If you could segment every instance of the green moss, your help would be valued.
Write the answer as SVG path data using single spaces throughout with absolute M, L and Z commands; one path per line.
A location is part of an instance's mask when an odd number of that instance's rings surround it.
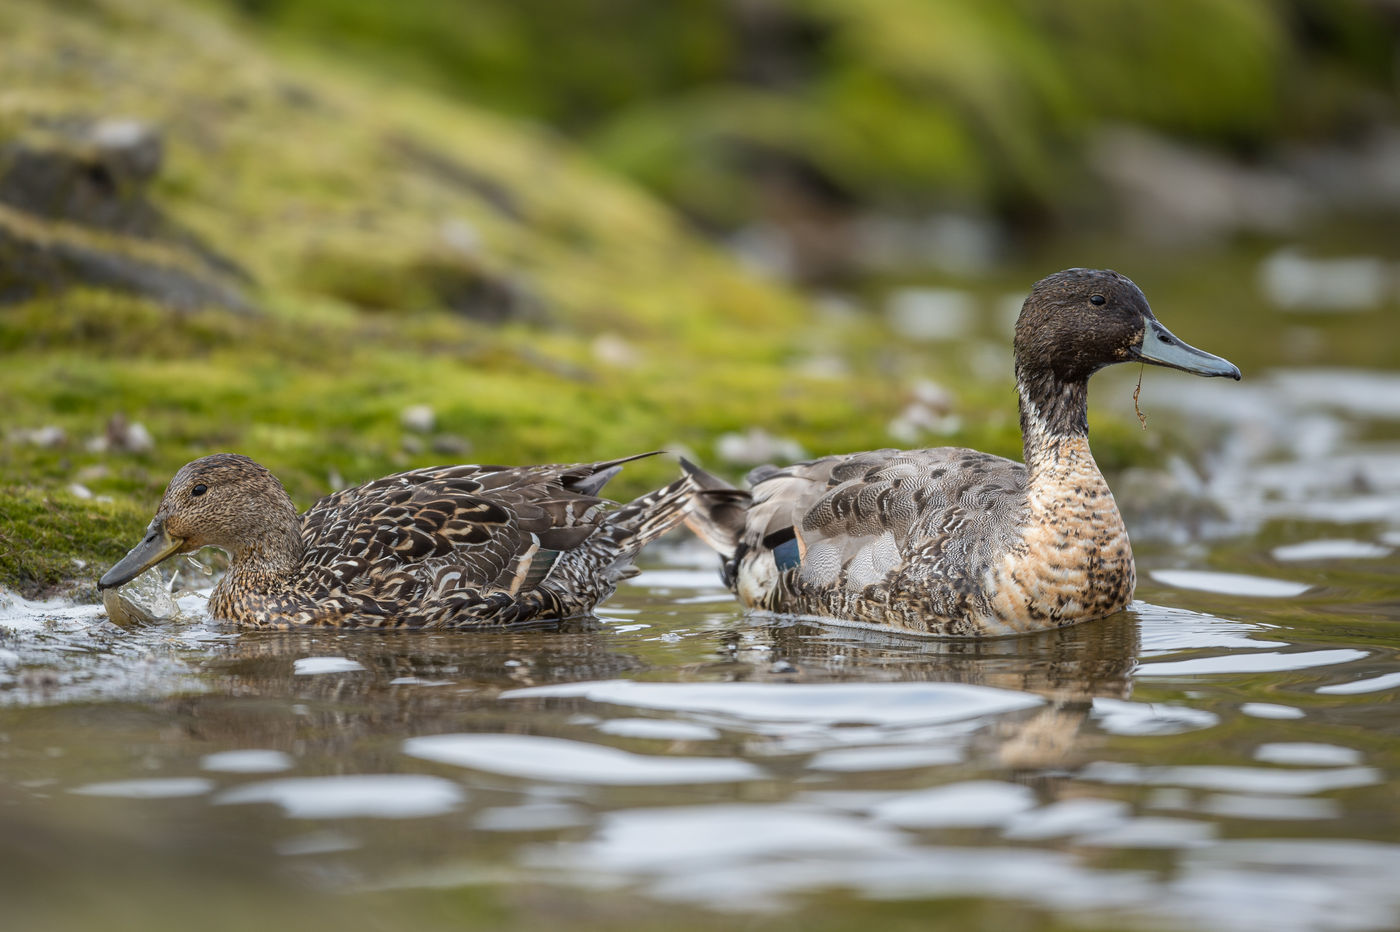
M 41 492 L 31 488 L 0 485 L 0 584 L 15 589 L 27 597 L 43 595 L 76 580 L 87 580 L 80 593 L 91 597 L 95 591 L 92 582 L 104 567 L 120 558 L 138 538 L 143 517 L 134 502 L 105 502 L 77 498 L 65 492 Z

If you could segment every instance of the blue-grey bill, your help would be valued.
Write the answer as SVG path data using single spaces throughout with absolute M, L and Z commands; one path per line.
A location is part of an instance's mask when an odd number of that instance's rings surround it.
M 1141 346 L 1137 351 L 1137 357 L 1143 361 L 1208 377 L 1227 377 L 1237 380 L 1241 379 L 1240 369 L 1227 360 L 1191 346 L 1176 337 L 1157 320 L 1147 320 Z
M 119 587 L 179 551 L 185 541 L 169 537 L 163 526 L 154 521 L 148 527 L 146 537 L 104 574 L 98 582 L 98 589 Z

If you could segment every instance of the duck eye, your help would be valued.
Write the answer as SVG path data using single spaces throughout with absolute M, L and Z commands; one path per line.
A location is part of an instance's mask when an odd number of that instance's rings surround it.
M 1105 304 L 1106 300 L 1104 296 L 1100 294 L 1093 294 L 1089 299 L 1091 303 L 1097 306 L 1101 306 Z
M 207 486 L 203 483 L 195 485 L 191 491 L 192 496 L 199 496 L 204 494 L 207 490 Z

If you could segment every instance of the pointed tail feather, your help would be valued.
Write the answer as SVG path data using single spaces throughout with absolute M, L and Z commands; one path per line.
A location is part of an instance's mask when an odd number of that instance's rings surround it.
M 611 595 L 619 581 L 635 573 L 633 561 L 644 546 L 679 524 L 683 520 L 694 486 L 688 476 L 625 504 L 608 514 L 603 523 L 579 546 L 560 555 L 537 591 L 551 591 L 560 605 L 558 612 L 563 616 L 590 612 L 597 604 Z
M 749 492 L 735 488 L 682 458 L 681 464 L 694 486 L 683 522 L 703 542 L 716 551 L 727 561 L 733 558 L 745 527 L 748 509 L 752 504 L 752 497 Z
M 611 460 L 577 465 L 564 473 L 561 477 L 561 484 L 572 491 L 591 496 L 597 495 L 606 484 L 621 471 L 621 467 L 627 463 L 644 458 L 659 455 L 663 451 L 650 451 Z
M 629 562 L 646 545 L 680 524 L 684 519 L 694 489 L 691 477 L 685 476 L 662 488 L 646 494 L 622 506 L 608 516 L 601 531 L 610 540 L 614 541 L 618 555 Z

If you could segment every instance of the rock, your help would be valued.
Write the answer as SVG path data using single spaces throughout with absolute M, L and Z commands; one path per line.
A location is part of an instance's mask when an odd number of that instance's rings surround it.
M 760 428 L 751 428 L 743 434 L 730 432 L 719 436 L 715 449 L 720 458 L 734 464 L 754 466 L 774 462 L 791 462 L 806 459 L 808 455 L 801 445 L 794 440 L 775 436 Z
M 214 252 L 192 233 L 166 218 L 147 196 L 147 190 L 162 168 L 163 142 L 156 126 L 130 118 L 36 120 L 0 136 L 0 204 L 13 209 L 0 215 L 0 305 L 79 284 L 95 285 L 142 294 L 179 309 L 219 306 L 238 311 L 252 310 L 237 284 L 248 281 L 247 272 L 230 260 Z M 150 250 L 152 241 L 167 249 Z
M 920 287 L 895 290 L 889 297 L 886 308 L 886 314 L 892 328 L 901 336 L 920 341 L 943 341 L 959 339 L 966 334 L 973 320 L 975 305 L 971 294 L 957 289 Z
M 1279 234 L 1295 230 L 1317 203 L 1299 178 L 1276 168 L 1247 166 L 1205 149 L 1192 147 L 1138 128 L 1120 127 L 1102 131 L 1090 147 L 1089 164 L 1120 202 L 1126 224 L 1137 234 L 1159 242 L 1188 243 L 1202 238 L 1244 232 Z
M 434 410 L 429 404 L 419 404 L 404 408 L 400 413 L 399 419 L 402 427 L 420 433 L 431 433 L 436 427 L 436 418 Z
M 111 476 L 111 468 L 103 462 L 81 467 L 74 475 L 74 480 L 84 484 L 105 479 Z
M 159 131 L 151 125 L 138 120 L 125 118 L 109 118 L 100 120 L 88 129 L 87 135 L 97 159 L 118 177 L 141 183 L 151 181 L 159 172 L 163 157 L 163 142 Z
M 162 142 L 156 129 L 137 120 L 113 118 L 90 122 L 77 121 L 35 128 L 0 145 L 0 201 L 35 216 L 66 221 L 110 231 L 150 236 L 161 226 L 161 216 L 144 196 L 145 188 L 158 174 L 162 159 Z
M 467 438 L 452 434 L 437 434 L 432 438 L 430 446 L 435 453 L 457 457 L 463 456 L 471 452 L 472 446 L 471 442 Z
M 40 447 L 46 449 L 56 449 L 67 444 L 68 438 L 63 428 L 55 425 L 47 425 L 42 427 L 30 429 L 19 429 L 9 432 L 9 439 L 13 443 Z
M 154 440 L 147 428 L 140 422 L 132 422 L 129 426 L 123 440 L 123 445 L 126 450 L 133 452 L 147 452 L 154 449 Z
M 179 611 L 164 581 L 158 568 L 152 568 L 119 588 L 103 590 L 103 603 L 110 619 L 120 627 L 131 627 L 159 623 L 174 620 L 179 617 Z
M 954 401 L 952 395 L 940 385 L 927 380 L 920 380 L 912 386 L 913 399 L 905 407 L 889 424 L 887 429 L 892 438 L 903 445 L 914 445 L 927 434 L 944 435 L 954 433 L 961 428 L 961 419 L 953 413 Z
M 866 217 L 855 225 L 854 246 L 859 263 L 865 268 L 875 270 L 906 270 L 912 268 L 930 268 L 961 276 L 984 274 L 992 270 L 1005 251 L 1005 232 L 991 217 L 970 213 L 936 213 L 926 217 L 913 219 L 882 216 Z
M 1366 256 L 1325 259 L 1309 259 L 1294 248 L 1277 250 L 1259 263 L 1258 275 L 1260 287 L 1270 301 L 1281 310 L 1346 312 L 1373 310 L 1385 302 L 1393 276 L 1390 266 L 1378 257 Z
M 146 427 L 139 422 L 128 422 L 124 414 L 118 413 L 110 417 L 104 429 L 104 433 L 91 438 L 85 446 L 91 452 L 121 452 L 144 453 L 154 449 L 154 440 Z
M 102 248 L 41 227 L 0 216 L 0 264 L 5 270 L 0 279 L 0 305 L 22 301 L 36 294 L 46 294 L 85 284 L 142 295 L 178 310 L 195 310 L 212 305 L 245 314 L 254 310 L 239 288 L 224 281 L 221 274 L 206 273 L 199 263 L 192 261 L 190 268 L 181 268 Z
M 615 333 L 603 333 L 594 339 L 591 348 L 594 359 L 604 365 L 614 368 L 633 368 L 639 361 L 639 355 L 631 343 Z
M 796 255 L 796 248 L 788 234 L 777 226 L 766 224 L 754 224 L 739 229 L 728 238 L 727 244 L 734 257 L 746 268 L 757 275 L 777 280 L 788 281 L 796 278 L 799 261 Z
M 489 324 L 517 321 L 540 323 L 548 319 L 548 305 L 528 277 L 521 273 L 505 274 L 480 262 L 461 255 L 431 258 L 418 263 L 413 271 L 423 282 L 436 300 L 443 306 L 470 319 Z
M 1281 162 L 1305 183 L 1309 192 L 1321 201 L 1326 209 L 1365 212 L 1400 210 L 1400 127 L 1382 126 L 1372 130 L 1362 140 L 1339 145 L 1300 145 L 1284 149 Z
M 444 245 L 455 252 L 469 258 L 478 258 L 483 250 L 481 237 L 476 227 L 464 219 L 455 218 L 443 222 L 439 230 L 439 235 Z

